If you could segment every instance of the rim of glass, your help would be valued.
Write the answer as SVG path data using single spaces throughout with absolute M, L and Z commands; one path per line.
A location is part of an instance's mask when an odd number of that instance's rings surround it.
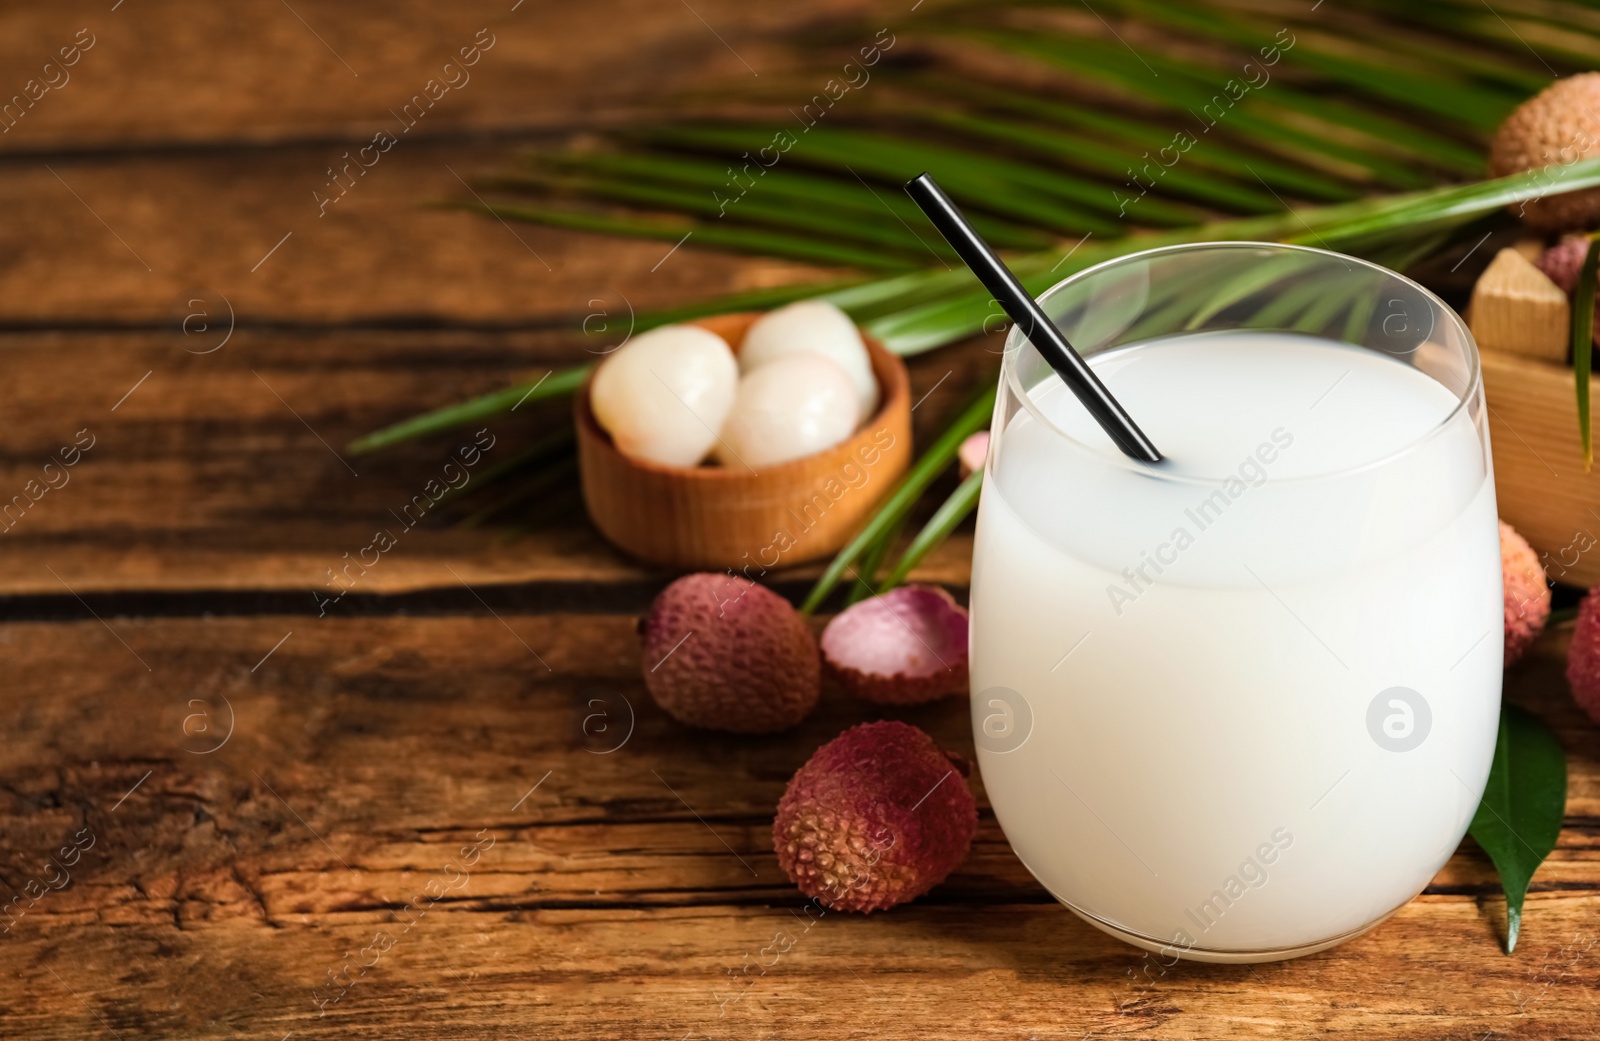
M 1244 249 L 1307 253 L 1358 264 L 1412 287 L 1442 312 L 1448 323 L 1456 328 L 1464 340 L 1469 378 L 1454 407 L 1430 429 L 1389 453 L 1369 461 L 1323 473 L 1274 479 L 1282 483 L 1325 481 L 1380 467 L 1416 450 L 1440 434 L 1480 394 L 1481 374 L 1479 351 L 1470 330 L 1461 316 L 1435 293 L 1409 277 L 1367 260 L 1326 249 L 1295 244 L 1238 240 L 1178 244 L 1147 249 L 1106 260 L 1063 278 L 1037 297 L 1041 305 L 1064 287 L 1113 267 L 1163 254 Z M 1002 360 L 1002 378 L 1027 412 L 1055 436 L 1120 468 L 1159 480 L 1198 485 L 1223 484 L 1229 477 L 1225 475 L 1214 478 L 1175 474 L 1130 459 L 1111 445 L 1108 449 L 1086 443 L 1063 430 L 1043 414 L 1019 380 L 1016 354 L 1025 343 L 1013 322 L 1008 334 Z M 1377 349 L 1346 342 L 1348 346 L 1369 350 Z M 1117 347 L 1100 353 L 1112 353 L 1123 348 Z

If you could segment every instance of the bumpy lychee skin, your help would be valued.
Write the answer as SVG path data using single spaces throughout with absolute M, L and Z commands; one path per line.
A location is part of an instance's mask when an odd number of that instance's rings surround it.
M 1590 590 L 1581 602 L 1573 634 L 1569 645 L 1566 674 L 1576 702 L 1595 722 L 1600 723 L 1600 586 Z
M 966 856 L 977 827 L 976 803 L 965 781 L 966 761 L 940 749 L 924 731 L 896 720 L 857 724 L 821 748 L 792 778 L 780 803 L 772 831 L 779 865 L 802 892 L 831 909 L 865 912 L 885 909 L 920 897 L 944 879 Z
M 1584 235 L 1565 236 L 1559 243 L 1545 250 L 1535 264 L 1548 278 L 1570 296 L 1574 293 L 1589 242 Z
M 1551 591 L 1536 553 L 1524 538 L 1502 520 L 1499 527 L 1504 592 L 1504 644 L 1505 664 L 1509 666 L 1524 654 L 1543 629 L 1549 616 L 1551 603 Z
M 1490 145 L 1489 173 L 1493 178 L 1551 166 L 1547 195 L 1514 208 L 1533 227 L 1547 231 L 1586 230 L 1600 223 L 1600 188 L 1561 193 L 1561 168 L 1600 149 L 1600 125 L 1591 114 L 1600 111 L 1600 73 L 1588 72 L 1560 79 L 1515 109 L 1499 127 Z
M 820 660 L 816 643 L 805 622 L 785 599 L 751 581 L 727 574 L 703 573 L 682 577 L 663 590 L 639 624 L 644 680 L 653 698 L 668 714 L 689 725 L 738 733 L 774 733 L 796 725 L 814 708 L 820 693 Z

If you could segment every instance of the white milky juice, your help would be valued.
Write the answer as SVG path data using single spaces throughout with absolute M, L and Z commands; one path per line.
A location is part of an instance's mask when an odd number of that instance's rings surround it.
M 1417 894 L 1455 850 L 1479 801 L 1496 738 L 1503 642 L 1497 519 L 1487 444 L 1472 406 L 1418 368 L 1429 346 L 1403 358 L 1296 334 L 1235 331 L 1179 335 L 1091 357 L 1096 372 L 1168 459 L 1153 472 L 1120 456 L 1059 379 L 1042 379 L 995 432 L 977 529 L 971 604 L 973 719 L 985 791 L 1015 852 L 1055 897 L 1133 943 L 1195 958 L 1257 960 L 1315 949 L 1373 924 Z

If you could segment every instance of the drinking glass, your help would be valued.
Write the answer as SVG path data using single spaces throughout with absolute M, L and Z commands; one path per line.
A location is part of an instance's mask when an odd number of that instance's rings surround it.
M 971 633 L 972 712 L 979 765 L 989 800 L 1017 856 L 1057 899 L 1097 928 L 1164 956 L 1227 962 L 1271 961 L 1319 951 L 1368 930 L 1420 892 L 1457 847 L 1479 803 L 1494 751 L 1501 690 L 1503 601 L 1492 466 L 1476 346 L 1461 319 L 1427 289 L 1378 265 L 1326 251 L 1271 243 L 1222 243 L 1161 248 L 1116 259 L 1066 278 L 1039 301 L 1168 459 L 1152 467 L 1126 459 L 1091 421 L 1037 351 L 1013 329 L 1005 347 L 974 548 Z

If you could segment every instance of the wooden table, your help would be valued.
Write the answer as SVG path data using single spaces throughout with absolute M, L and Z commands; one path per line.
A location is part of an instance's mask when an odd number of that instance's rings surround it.
M 916 904 L 869 917 L 830 915 L 803 929 L 790 914 L 805 902 L 775 865 L 768 826 L 787 777 L 817 746 L 866 714 L 834 691 L 796 733 L 755 741 L 692 732 L 667 720 L 643 691 L 633 621 L 665 579 L 614 554 L 579 517 L 517 537 L 424 518 L 333 604 L 327 579 L 440 470 L 447 442 L 354 459 L 341 448 L 351 437 L 405 415 L 584 357 L 573 313 L 634 311 L 807 276 L 799 266 L 519 226 L 422 206 L 465 196 L 461 180 L 503 163 L 511 148 L 623 119 L 660 95 L 782 68 L 786 31 L 854 8 L 842 0 L 800 6 L 614 1 L 586 4 L 274 3 L 101 2 L 10 6 L 0 17 L 5 90 L 20 86 L 84 28 L 94 44 L 0 141 L 0 329 L 5 387 L 0 489 L 6 499 L 56 481 L 0 534 L 1 887 L 24 895 L 0 941 L 0 1035 L 7 1038 L 948 1037 L 1592 1037 L 1597 1031 L 1600 787 L 1595 728 L 1572 707 L 1561 678 L 1563 634 L 1553 634 L 1511 679 L 1508 695 L 1557 727 L 1573 772 L 1566 830 L 1535 882 L 1517 955 L 1501 955 L 1502 902 L 1488 861 L 1468 842 L 1424 894 L 1374 933 L 1314 958 L 1257 968 L 1163 967 L 1085 926 L 1053 903 L 1016 860 L 986 806 L 972 855 L 948 881 Z M 495 39 L 465 84 L 320 216 L 326 168 L 363 141 L 483 28 Z M 993 367 L 992 344 L 975 343 L 918 360 L 913 371 L 923 438 L 968 385 Z M 950 746 L 971 749 L 965 705 L 953 702 L 902 714 Z M 964 591 L 970 542 L 956 537 L 920 576 Z M 524 442 L 549 417 L 491 422 L 496 456 Z M 779 929 L 801 934 L 778 961 L 758 956 Z M 73 441 L 93 445 L 66 471 L 43 466 Z M 778 587 L 796 593 L 811 573 L 795 572 Z

